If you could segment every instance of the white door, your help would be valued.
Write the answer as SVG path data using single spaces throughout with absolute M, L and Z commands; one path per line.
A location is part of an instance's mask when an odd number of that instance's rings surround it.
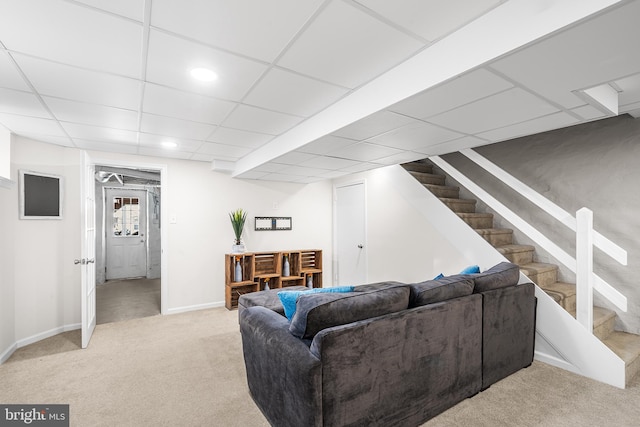
M 367 277 L 366 252 L 366 225 L 365 186 L 363 182 L 344 186 L 336 187 L 336 217 L 337 263 L 337 285 L 354 285 L 366 283 Z
M 107 189 L 105 202 L 106 236 L 106 280 L 140 277 L 147 277 L 147 264 L 146 227 L 147 210 L 146 206 L 147 192 L 142 190 Z
M 81 259 L 74 261 L 81 266 L 81 316 L 82 348 L 86 348 L 96 325 L 95 260 L 95 192 L 94 167 L 91 163 L 91 159 L 86 152 L 82 152 L 81 165 L 81 221 L 82 225 L 81 244 Z

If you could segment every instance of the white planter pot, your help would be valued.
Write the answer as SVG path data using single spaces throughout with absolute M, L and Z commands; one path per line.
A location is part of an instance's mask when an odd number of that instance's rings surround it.
M 232 253 L 243 253 L 246 251 L 245 246 L 244 244 L 237 245 L 233 244 L 235 245 L 232 245 Z

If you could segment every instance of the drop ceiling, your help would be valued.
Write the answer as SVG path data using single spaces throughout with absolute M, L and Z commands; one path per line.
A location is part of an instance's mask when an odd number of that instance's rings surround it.
M 382 0 L 216 0 L 0 0 L 0 124 L 15 134 L 52 144 L 84 149 L 209 162 L 214 170 L 226 171 L 238 178 L 307 183 L 609 117 L 616 114 L 583 97 L 582 90 L 604 86 L 615 94 L 619 114 L 640 115 L 640 57 L 636 46 L 640 36 L 640 1 L 590 0 L 404 0 L 391 2 Z M 208 83 L 193 80 L 189 72 L 199 66 L 216 71 L 218 79 Z M 164 148 L 165 141 L 177 144 L 173 149 Z

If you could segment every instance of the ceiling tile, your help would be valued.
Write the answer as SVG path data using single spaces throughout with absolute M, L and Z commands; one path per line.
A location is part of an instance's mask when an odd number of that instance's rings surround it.
M 306 177 L 317 176 L 323 173 L 327 172 L 327 170 L 314 168 L 297 166 L 293 165 L 285 165 L 284 168 L 279 171 L 279 173 L 287 175 L 296 175 Z
M 486 69 L 478 69 L 454 79 L 432 89 L 419 93 L 388 108 L 389 110 L 420 119 L 427 118 L 502 91 L 512 88 L 513 84 L 492 73 Z
M 192 156 L 192 153 L 188 152 L 177 151 L 173 151 L 164 149 L 144 147 L 140 147 L 138 150 L 139 154 L 147 156 L 153 156 L 167 158 L 171 158 L 187 160 Z
M 302 118 L 246 105 L 241 105 L 233 111 L 223 124 L 226 127 L 274 135 L 278 135 L 291 128 L 303 120 Z
M 223 127 L 218 127 L 208 139 L 208 141 L 221 143 L 231 145 L 236 145 L 253 148 L 257 148 L 274 138 L 272 135 L 246 131 Z
M 152 26 L 166 29 L 198 40 L 202 42 L 270 62 L 275 58 L 311 16 L 322 2 L 321 0 L 270 0 L 269 2 L 246 0 L 227 1 L 223 0 L 183 0 L 179 1 L 169 0 L 154 0 L 152 11 Z
M 328 82 L 350 88 L 355 88 L 388 70 L 419 50 L 423 45 L 415 39 L 376 19 L 353 6 L 340 1 L 330 3 L 284 54 L 278 62 L 279 65 Z
M 357 140 L 364 140 L 400 127 L 415 121 L 413 118 L 408 117 L 388 111 L 380 111 L 340 129 L 332 133 L 332 135 Z
M 176 151 L 193 152 L 203 145 L 203 141 L 167 137 L 162 135 L 158 135 L 141 132 L 139 135 L 138 142 L 140 146 L 145 146 Z M 165 148 L 162 144 L 166 142 L 176 143 L 178 147 L 172 148 Z
M 194 42 L 182 39 L 153 29 L 150 32 L 146 79 L 151 82 L 157 83 L 190 92 L 203 94 L 229 100 L 240 101 L 256 81 L 267 69 L 266 65 Z M 211 82 L 201 82 L 191 77 L 190 73 L 192 68 L 202 67 L 210 69 L 218 75 L 217 79 Z
M 378 168 L 380 167 L 380 164 L 376 163 L 372 163 L 363 162 L 341 169 L 340 172 L 354 173 L 361 172 Z
M 131 144 L 123 144 L 111 143 L 102 141 L 98 141 L 78 139 L 73 139 L 77 147 L 81 149 L 111 152 L 130 154 L 138 154 L 138 146 Z
M 546 116 L 494 130 L 478 134 L 479 137 L 495 142 L 501 141 L 518 137 L 547 131 L 563 127 L 569 126 L 578 122 L 578 119 L 564 112 L 560 112 Z
M 49 119 L 33 117 L 29 117 L 18 115 L 4 113 L 0 113 L 0 123 L 2 124 L 14 133 L 19 134 L 27 133 L 35 135 L 40 134 L 46 135 L 66 137 L 66 136 L 55 120 Z
M 505 0 L 447 0 L 435 1 L 413 0 L 396 0 L 392 2 L 385 0 L 356 0 L 356 2 L 384 16 L 391 21 L 428 40 L 433 41 L 461 27 L 489 10 Z
M 44 101 L 58 120 L 76 123 L 114 128 L 121 128 L 127 130 L 136 131 L 138 127 L 138 115 L 137 111 L 93 104 L 89 104 L 85 103 L 50 97 L 43 97 Z
M 87 5 L 108 11 L 112 13 L 127 17 L 134 20 L 142 22 L 143 21 L 144 7 L 144 0 L 110 0 L 106 2 L 103 0 L 75 0 Z
M 0 39 L 7 49 L 81 67 L 134 77 L 139 77 L 143 25 L 69 2 L 58 0 L 3 0 L 3 8 L 12 12 L 0 14 Z
M 640 1 L 630 1 L 606 13 L 550 37 L 546 37 L 538 43 L 517 51 L 495 62 L 492 67 L 515 81 L 566 108 L 572 108 L 582 105 L 583 101 L 571 92 L 592 87 L 636 73 L 640 68 L 640 55 L 628 53 L 637 51 L 637 42 L 640 38 L 640 26 L 637 21 L 640 16 Z
M 439 143 L 449 140 L 461 137 L 462 134 L 427 123 L 418 121 L 412 123 L 373 138 L 368 139 L 369 142 L 395 148 L 407 150 L 412 150 Z
M 358 162 L 356 161 L 332 157 L 324 156 L 317 156 L 313 158 L 302 162 L 301 161 L 300 165 L 322 169 L 335 170 L 347 168 L 358 164 Z
M 33 134 L 29 132 L 24 132 L 24 131 L 20 133 L 20 136 L 34 140 L 49 143 L 56 145 L 70 147 L 74 147 L 76 146 L 70 138 L 66 136 L 59 136 L 39 134 Z
M 211 154 L 215 156 L 222 156 L 235 158 L 239 158 L 249 153 L 251 150 L 250 148 L 224 144 L 214 143 L 205 142 L 197 151 L 198 153 Z
M 328 155 L 335 157 L 346 159 L 369 162 L 385 157 L 400 153 L 401 151 L 396 149 L 364 142 L 356 144 L 330 152 Z
M 140 130 L 147 133 L 161 135 L 167 135 L 172 137 L 199 140 L 205 140 L 213 131 L 215 127 L 211 125 L 179 119 L 145 113 L 142 116 Z
M 571 115 L 562 111 L 557 113 L 516 124 L 487 132 L 479 133 L 478 136 L 493 142 L 497 142 L 519 137 L 547 131 L 576 124 L 579 120 Z
M 280 164 L 295 165 L 311 160 L 317 157 L 317 156 L 310 154 L 296 151 L 292 151 L 273 160 L 275 162 Z
M 317 80 L 273 67 L 267 74 L 251 91 L 243 102 L 264 108 L 291 114 L 308 117 L 327 107 L 346 94 L 349 90 L 321 82 Z
M 602 118 L 605 116 L 603 112 L 591 105 L 588 104 L 583 106 L 572 109 L 571 111 L 579 116 L 585 120 L 592 120 L 598 118 Z
M 509 90 L 430 118 L 429 121 L 441 126 L 456 130 L 462 133 L 473 134 L 507 126 L 556 112 L 557 108 L 530 93 L 518 88 Z
M 254 169 L 254 170 L 249 171 L 244 173 L 239 177 L 237 178 L 244 179 L 261 179 L 269 174 L 265 172 L 261 172 Z
M 388 157 L 382 158 L 375 160 L 375 163 L 380 165 L 390 165 L 399 164 L 403 163 L 410 162 L 422 159 L 426 157 L 424 154 L 411 151 L 403 151 Z
M 332 151 L 352 145 L 357 143 L 358 141 L 352 139 L 344 138 L 332 135 L 327 135 L 303 146 L 296 151 L 314 154 L 326 154 Z
M 21 55 L 13 54 L 16 61 L 27 77 L 41 95 L 48 95 L 66 99 L 133 110 L 138 110 L 140 102 L 141 84 L 136 80 L 77 68 L 37 59 Z
M 120 129 L 86 125 L 82 124 L 63 122 L 61 123 L 66 132 L 73 138 L 84 139 L 88 140 L 112 142 L 122 144 L 137 144 L 137 132 Z
M 640 74 L 637 74 L 615 81 L 615 84 L 623 91 L 619 95 L 619 104 L 622 106 L 635 103 L 640 101 Z
M 48 111 L 44 108 L 38 98 L 33 94 L 29 92 L 18 91 L 9 89 L 0 89 L 0 112 L 19 115 L 44 118 L 52 118 Z
M 470 136 L 466 136 L 455 140 L 449 141 L 424 148 L 423 156 L 428 156 L 445 154 L 459 151 L 466 148 L 471 148 L 487 144 L 488 140 Z
M 252 170 L 258 171 L 264 173 L 271 173 L 280 171 L 287 167 L 288 165 L 273 162 L 269 162 L 263 164 L 259 166 Z
M 335 170 L 327 171 L 320 176 L 326 179 L 333 179 L 347 175 L 352 173 L 345 169 L 343 170 Z M 360 165 L 362 164 L 357 164 Z
M 190 158 L 190 160 L 208 162 L 214 161 L 215 157 L 214 155 L 206 154 L 194 153 Z
M 0 50 L 0 87 L 5 88 L 28 91 L 31 90 L 30 88 L 19 73 L 10 56 L 7 52 Z
M 227 101 L 223 101 L 209 97 L 181 91 L 153 84 L 147 83 L 144 91 L 143 112 L 188 120 L 197 122 L 213 124 L 219 124 L 228 114 L 236 104 Z

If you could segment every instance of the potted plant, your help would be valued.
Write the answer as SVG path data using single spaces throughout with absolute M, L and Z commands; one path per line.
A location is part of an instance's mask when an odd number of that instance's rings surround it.
M 235 236 L 234 245 L 232 245 L 232 252 L 235 253 L 244 252 L 245 248 L 243 243 L 241 237 L 246 219 L 247 213 L 240 208 L 236 210 L 229 213 L 229 215 L 234 233 Z

